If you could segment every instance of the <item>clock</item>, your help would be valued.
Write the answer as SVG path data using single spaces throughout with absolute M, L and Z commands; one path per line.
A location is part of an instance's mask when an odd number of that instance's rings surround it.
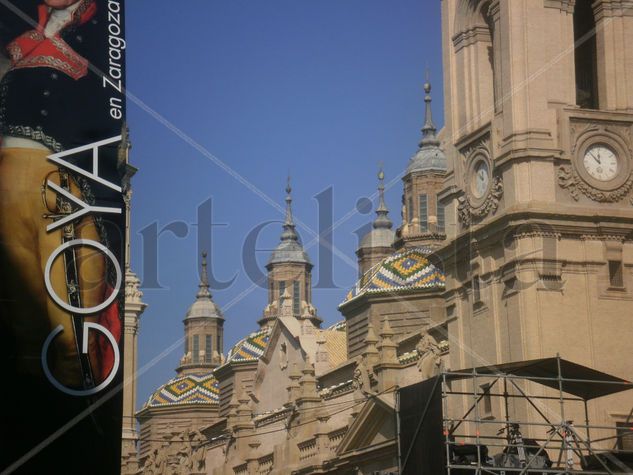
M 601 182 L 609 182 L 617 177 L 621 167 L 616 152 L 609 146 L 602 144 L 594 144 L 587 148 L 584 155 L 582 165 L 589 176 Z
M 490 185 L 490 170 L 487 160 L 481 159 L 475 162 L 472 168 L 471 183 L 471 193 L 475 198 L 480 199 L 486 195 Z

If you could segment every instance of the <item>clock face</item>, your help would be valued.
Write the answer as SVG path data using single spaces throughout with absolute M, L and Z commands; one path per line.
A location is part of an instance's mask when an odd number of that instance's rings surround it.
M 604 182 L 612 180 L 617 177 L 620 168 L 618 158 L 615 152 L 610 148 L 604 145 L 594 145 L 588 148 L 583 159 L 583 164 L 585 169 L 590 176 L 595 179 Z
M 473 169 L 473 173 L 471 185 L 471 191 L 475 198 L 481 198 L 487 193 L 490 182 L 490 173 L 488 163 L 484 160 L 480 160 Z

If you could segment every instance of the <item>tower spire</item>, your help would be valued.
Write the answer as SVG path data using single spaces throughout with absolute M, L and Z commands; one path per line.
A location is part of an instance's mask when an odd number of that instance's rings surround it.
M 379 205 L 375 212 L 377 216 L 373 224 L 374 229 L 382 228 L 391 229 L 393 224 L 388 215 L 389 213 L 388 209 L 385 203 L 384 197 L 384 193 L 385 189 L 384 182 L 385 175 L 381 164 L 378 175 L 379 185 L 378 184 L 379 200 Z
M 207 263 L 207 252 L 203 250 L 202 255 L 202 269 L 200 277 L 199 289 L 197 295 L 197 299 L 206 298 L 211 298 L 210 288 L 208 280 Z
M 425 113 L 425 122 L 422 129 L 423 137 L 419 147 L 430 146 L 439 146 L 440 142 L 436 135 L 437 130 L 432 117 L 432 109 L 431 105 L 432 101 L 431 93 L 432 87 L 429 78 L 429 72 L 427 68 L 426 81 L 424 85 L 426 110 Z
M 283 231 L 281 237 L 281 241 L 298 241 L 298 236 L 296 232 L 296 228 L 294 223 L 292 211 L 292 198 L 291 194 L 292 190 L 291 183 L 291 178 L 289 175 L 287 179 L 286 194 L 286 210 L 285 219 L 283 227 Z

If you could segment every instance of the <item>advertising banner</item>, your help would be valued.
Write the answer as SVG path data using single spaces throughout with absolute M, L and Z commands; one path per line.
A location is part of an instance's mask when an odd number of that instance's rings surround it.
M 49 473 L 114 474 L 120 472 L 123 281 L 126 238 L 124 196 L 127 147 L 125 128 L 124 72 L 125 56 L 123 0 L 0 0 L 0 379 L 0 473 Z

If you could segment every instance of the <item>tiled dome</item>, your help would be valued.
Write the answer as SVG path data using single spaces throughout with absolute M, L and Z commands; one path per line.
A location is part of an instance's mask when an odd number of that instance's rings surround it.
M 272 329 L 272 327 L 266 327 L 256 332 L 252 333 L 247 337 L 239 341 L 229 352 L 227 359 L 227 363 L 234 362 L 245 362 L 256 361 L 263 356 L 269 342 Z
M 426 258 L 432 251 L 427 248 L 415 248 L 392 255 L 365 273 L 346 297 L 344 304 L 362 295 L 372 293 L 389 293 L 419 289 L 443 288 L 445 284 L 445 277 L 441 270 L 437 268 Z
M 192 374 L 180 376 L 173 379 L 156 390 L 150 397 L 144 407 L 160 407 L 190 405 L 217 405 L 219 402 L 219 387 L 218 382 L 212 373 L 201 375 L 196 375 Z

